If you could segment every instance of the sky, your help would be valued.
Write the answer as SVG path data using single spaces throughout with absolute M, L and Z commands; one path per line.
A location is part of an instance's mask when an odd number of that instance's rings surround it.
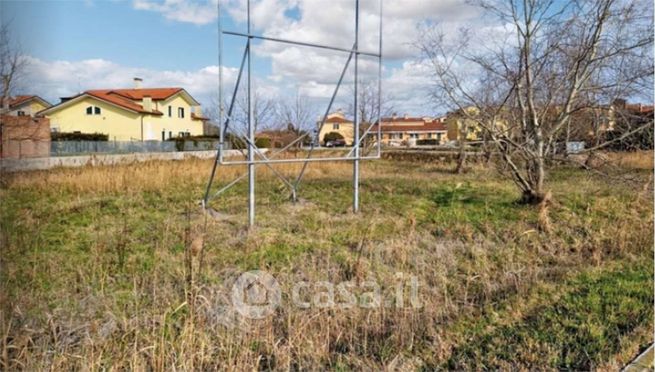
M 90 89 L 133 87 L 133 77 L 142 77 L 144 87 L 183 87 L 206 107 L 216 100 L 218 92 L 218 18 L 217 1 L 161 0 L 110 1 L 106 0 L 66 1 L 1 1 L 0 6 L 1 22 L 9 22 L 13 36 L 28 61 L 28 68 L 18 93 L 36 94 L 55 104 L 61 98 Z M 464 0 L 385 0 L 383 7 L 383 90 L 396 112 L 419 116 L 433 116 L 445 112 L 429 100 L 429 69 L 418 61 L 419 52 L 415 45 L 420 36 L 421 25 L 427 22 L 439 22 L 453 29 L 464 23 L 476 20 L 478 11 L 466 5 Z M 253 45 L 253 81 L 258 92 L 272 99 L 286 99 L 298 95 L 313 100 L 323 111 L 348 56 L 344 53 L 256 40 Z M 323 44 L 349 49 L 354 43 L 355 0 L 252 0 L 251 9 L 252 32 L 256 34 Z M 361 0 L 360 21 L 360 50 L 377 53 L 379 32 L 379 0 Z M 233 87 L 246 39 L 225 35 L 223 59 L 226 95 Z M 222 29 L 243 32 L 247 29 L 246 0 L 220 0 Z M 376 58 L 360 57 L 359 72 L 363 82 L 376 82 L 378 67 Z M 352 97 L 352 89 L 340 89 L 335 108 L 346 105 Z M 346 74 L 346 81 L 352 81 L 352 63 Z

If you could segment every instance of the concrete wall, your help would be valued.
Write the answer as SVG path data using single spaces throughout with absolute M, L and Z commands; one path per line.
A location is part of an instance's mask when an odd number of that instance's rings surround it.
M 9 172 L 37 170 L 45 170 L 58 167 L 75 167 L 128 164 L 138 162 L 157 160 L 181 160 L 193 158 L 206 159 L 210 159 L 216 157 L 216 151 L 196 151 L 194 152 L 147 153 L 119 155 L 101 155 L 71 156 L 30 159 L 2 159 L 0 162 L 0 170 Z M 224 157 L 240 156 L 241 152 L 237 150 L 224 150 Z M 265 154 L 268 150 L 266 149 L 260 149 Z

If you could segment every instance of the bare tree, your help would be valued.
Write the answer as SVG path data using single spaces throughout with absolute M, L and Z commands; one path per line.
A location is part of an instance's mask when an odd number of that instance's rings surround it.
M 276 113 L 278 125 L 282 125 L 286 129 L 290 130 L 299 136 L 303 132 L 313 130 L 315 126 L 315 120 L 317 113 L 316 106 L 305 97 L 296 94 L 294 98 L 278 102 L 276 109 Z
M 20 49 L 17 45 L 12 43 L 10 28 L 10 22 L 6 22 L 0 25 L 0 79 L 1 83 L 0 90 L 0 102 L 2 110 L 8 110 L 9 99 L 16 86 L 17 82 L 27 65 L 26 61 L 22 56 Z
M 272 128 L 275 124 L 275 116 L 276 102 L 272 99 L 267 97 L 259 90 L 255 90 L 251 101 L 253 114 L 252 122 L 254 127 L 255 132 L 265 129 Z M 232 114 L 230 127 L 237 129 L 236 134 L 247 134 L 248 115 L 247 94 L 241 94 L 237 96 Z M 224 107 L 227 114 L 229 106 L 229 102 L 225 102 Z
M 488 139 L 500 155 L 500 169 L 520 188 L 525 203 L 541 203 L 547 195 L 545 187 L 547 161 L 556 155 L 555 148 L 568 128 L 587 124 L 575 116 L 589 110 L 610 110 L 608 105 L 614 98 L 634 95 L 636 89 L 643 88 L 653 76 L 652 51 L 653 40 L 652 19 L 652 4 L 637 1 L 599 0 L 546 1 L 512 0 L 504 2 L 478 1 L 486 19 L 495 19 L 507 27 L 499 34 L 505 36 L 485 41 L 483 46 L 476 42 L 472 30 L 463 30 L 453 39 L 434 26 L 425 30 L 425 35 L 419 43 L 426 61 L 433 68 L 434 98 L 456 110 L 461 115 L 482 128 Z M 603 148 L 607 142 L 600 141 L 593 149 Z
M 369 81 L 361 83 L 358 87 L 358 100 L 357 104 L 358 108 L 357 112 L 359 116 L 361 123 L 368 124 L 375 123 L 379 117 L 386 117 L 391 115 L 394 109 L 393 106 L 393 101 L 390 95 L 383 92 L 379 98 L 378 95 L 378 86 L 376 81 Z M 354 116 L 355 108 L 354 108 L 352 99 L 348 101 L 347 111 L 347 115 Z M 350 98 L 354 93 L 354 88 L 350 86 Z
M 357 113 L 362 124 L 363 131 L 367 128 L 369 124 L 374 124 L 379 118 L 391 116 L 394 110 L 393 101 L 390 95 L 383 91 L 381 96 L 378 97 L 378 86 L 376 81 L 369 81 L 360 84 L 358 88 Z M 346 114 L 353 117 L 355 112 L 354 103 L 351 98 L 347 104 Z M 350 86 L 350 98 L 354 93 L 354 88 Z

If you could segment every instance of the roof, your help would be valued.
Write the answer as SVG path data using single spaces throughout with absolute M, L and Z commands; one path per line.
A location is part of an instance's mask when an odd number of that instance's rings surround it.
M 9 99 L 9 106 L 10 108 L 14 108 L 30 101 L 35 100 L 35 99 L 40 101 L 46 106 L 51 106 L 49 102 L 46 101 L 40 97 L 36 95 L 20 95 Z
M 141 105 L 135 103 L 124 94 L 121 94 L 116 91 L 112 90 L 90 90 L 81 94 L 83 95 L 88 95 L 108 102 L 113 104 L 127 109 L 133 111 L 141 113 L 151 113 L 157 115 L 163 115 L 160 111 L 154 109 L 150 111 L 145 110 Z
M 384 123 L 391 123 L 416 122 L 425 122 L 427 118 L 421 117 L 388 117 L 384 118 L 384 117 L 380 120 Z
M 340 116 L 330 116 L 332 117 L 328 117 L 325 121 L 327 123 L 353 123 L 352 121 Z
M 123 96 L 129 99 L 136 100 L 141 100 L 145 97 L 148 96 L 152 98 L 152 100 L 165 100 L 169 98 L 179 92 L 184 90 L 182 89 L 184 88 L 175 87 L 171 88 L 165 88 L 123 89 L 101 90 L 98 91 L 104 91 L 108 94 Z
M 636 112 L 641 113 L 648 113 L 653 111 L 655 106 L 651 105 L 644 105 L 640 103 L 637 104 L 627 104 L 625 105 L 625 109 Z
M 206 117 L 197 115 L 194 113 L 191 114 L 192 119 L 200 120 L 205 121 L 209 121 L 210 119 Z
M 160 101 L 165 100 L 179 93 L 185 94 L 194 104 L 200 104 L 182 88 L 175 87 L 173 88 L 156 88 L 134 89 L 99 89 L 86 91 L 68 99 L 48 109 L 42 111 L 41 113 L 56 108 L 83 97 L 89 96 L 109 103 L 124 109 L 134 112 L 155 115 L 163 115 L 163 113 L 155 109 L 147 110 L 140 104 L 134 101 L 142 101 L 145 97 L 149 97 L 154 101 Z M 209 120 L 209 119 L 192 113 L 191 118 L 197 120 Z
M 448 130 L 444 124 L 440 120 L 423 121 L 423 119 L 419 119 L 425 124 L 419 125 L 395 125 L 392 123 L 382 121 L 382 126 L 380 129 L 381 132 L 444 132 Z M 372 132 L 377 130 L 377 124 L 373 124 Z

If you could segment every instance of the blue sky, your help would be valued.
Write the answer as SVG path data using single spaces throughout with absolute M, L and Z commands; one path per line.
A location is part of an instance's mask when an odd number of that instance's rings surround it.
M 12 33 L 30 62 L 29 73 L 17 93 L 38 94 L 55 103 L 59 97 L 71 95 L 87 89 L 131 87 L 133 76 L 143 77 L 145 87 L 182 86 L 207 107 L 217 94 L 218 39 L 216 1 L 156 0 L 112 1 L 80 1 L 0 1 L 2 22 L 11 22 Z M 411 44 L 417 40 L 419 22 L 447 17 L 458 20 L 467 18 L 467 9 L 462 0 L 409 0 L 401 2 L 385 2 L 385 9 L 396 17 L 385 16 L 385 55 L 383 84 L 397 111 L 420 115 L 432 115 L 440 112 L 426 100 L 425 71 L 415 62 L 417 52 Z M 277 98 L 300 94 L 321 103 L 327 102 L 346 57 L 339 53 L 332 53 L 258 42 L 254 50 L 254 65 L 257 89 L 265 96 Z M 253 0 L 252 13 L 254 33 L 334 45 L 349 48 L 353 41 L 354 0 Z M 362 0 L 361 23 L 361 49 L 377 51 L 378 0 Z M 225 36 L 224 60 L 226 88 L 233 82 L 245 39 Z M 245 31 L 245 0 L 222 0 L 224 29 Z M 377 69 L 376 61 L 363 59 L 360 65 L 360 72 L 364 79 L 374 80 Z M 347 92 L 345 88 L 338 99 L 346 99 Z

